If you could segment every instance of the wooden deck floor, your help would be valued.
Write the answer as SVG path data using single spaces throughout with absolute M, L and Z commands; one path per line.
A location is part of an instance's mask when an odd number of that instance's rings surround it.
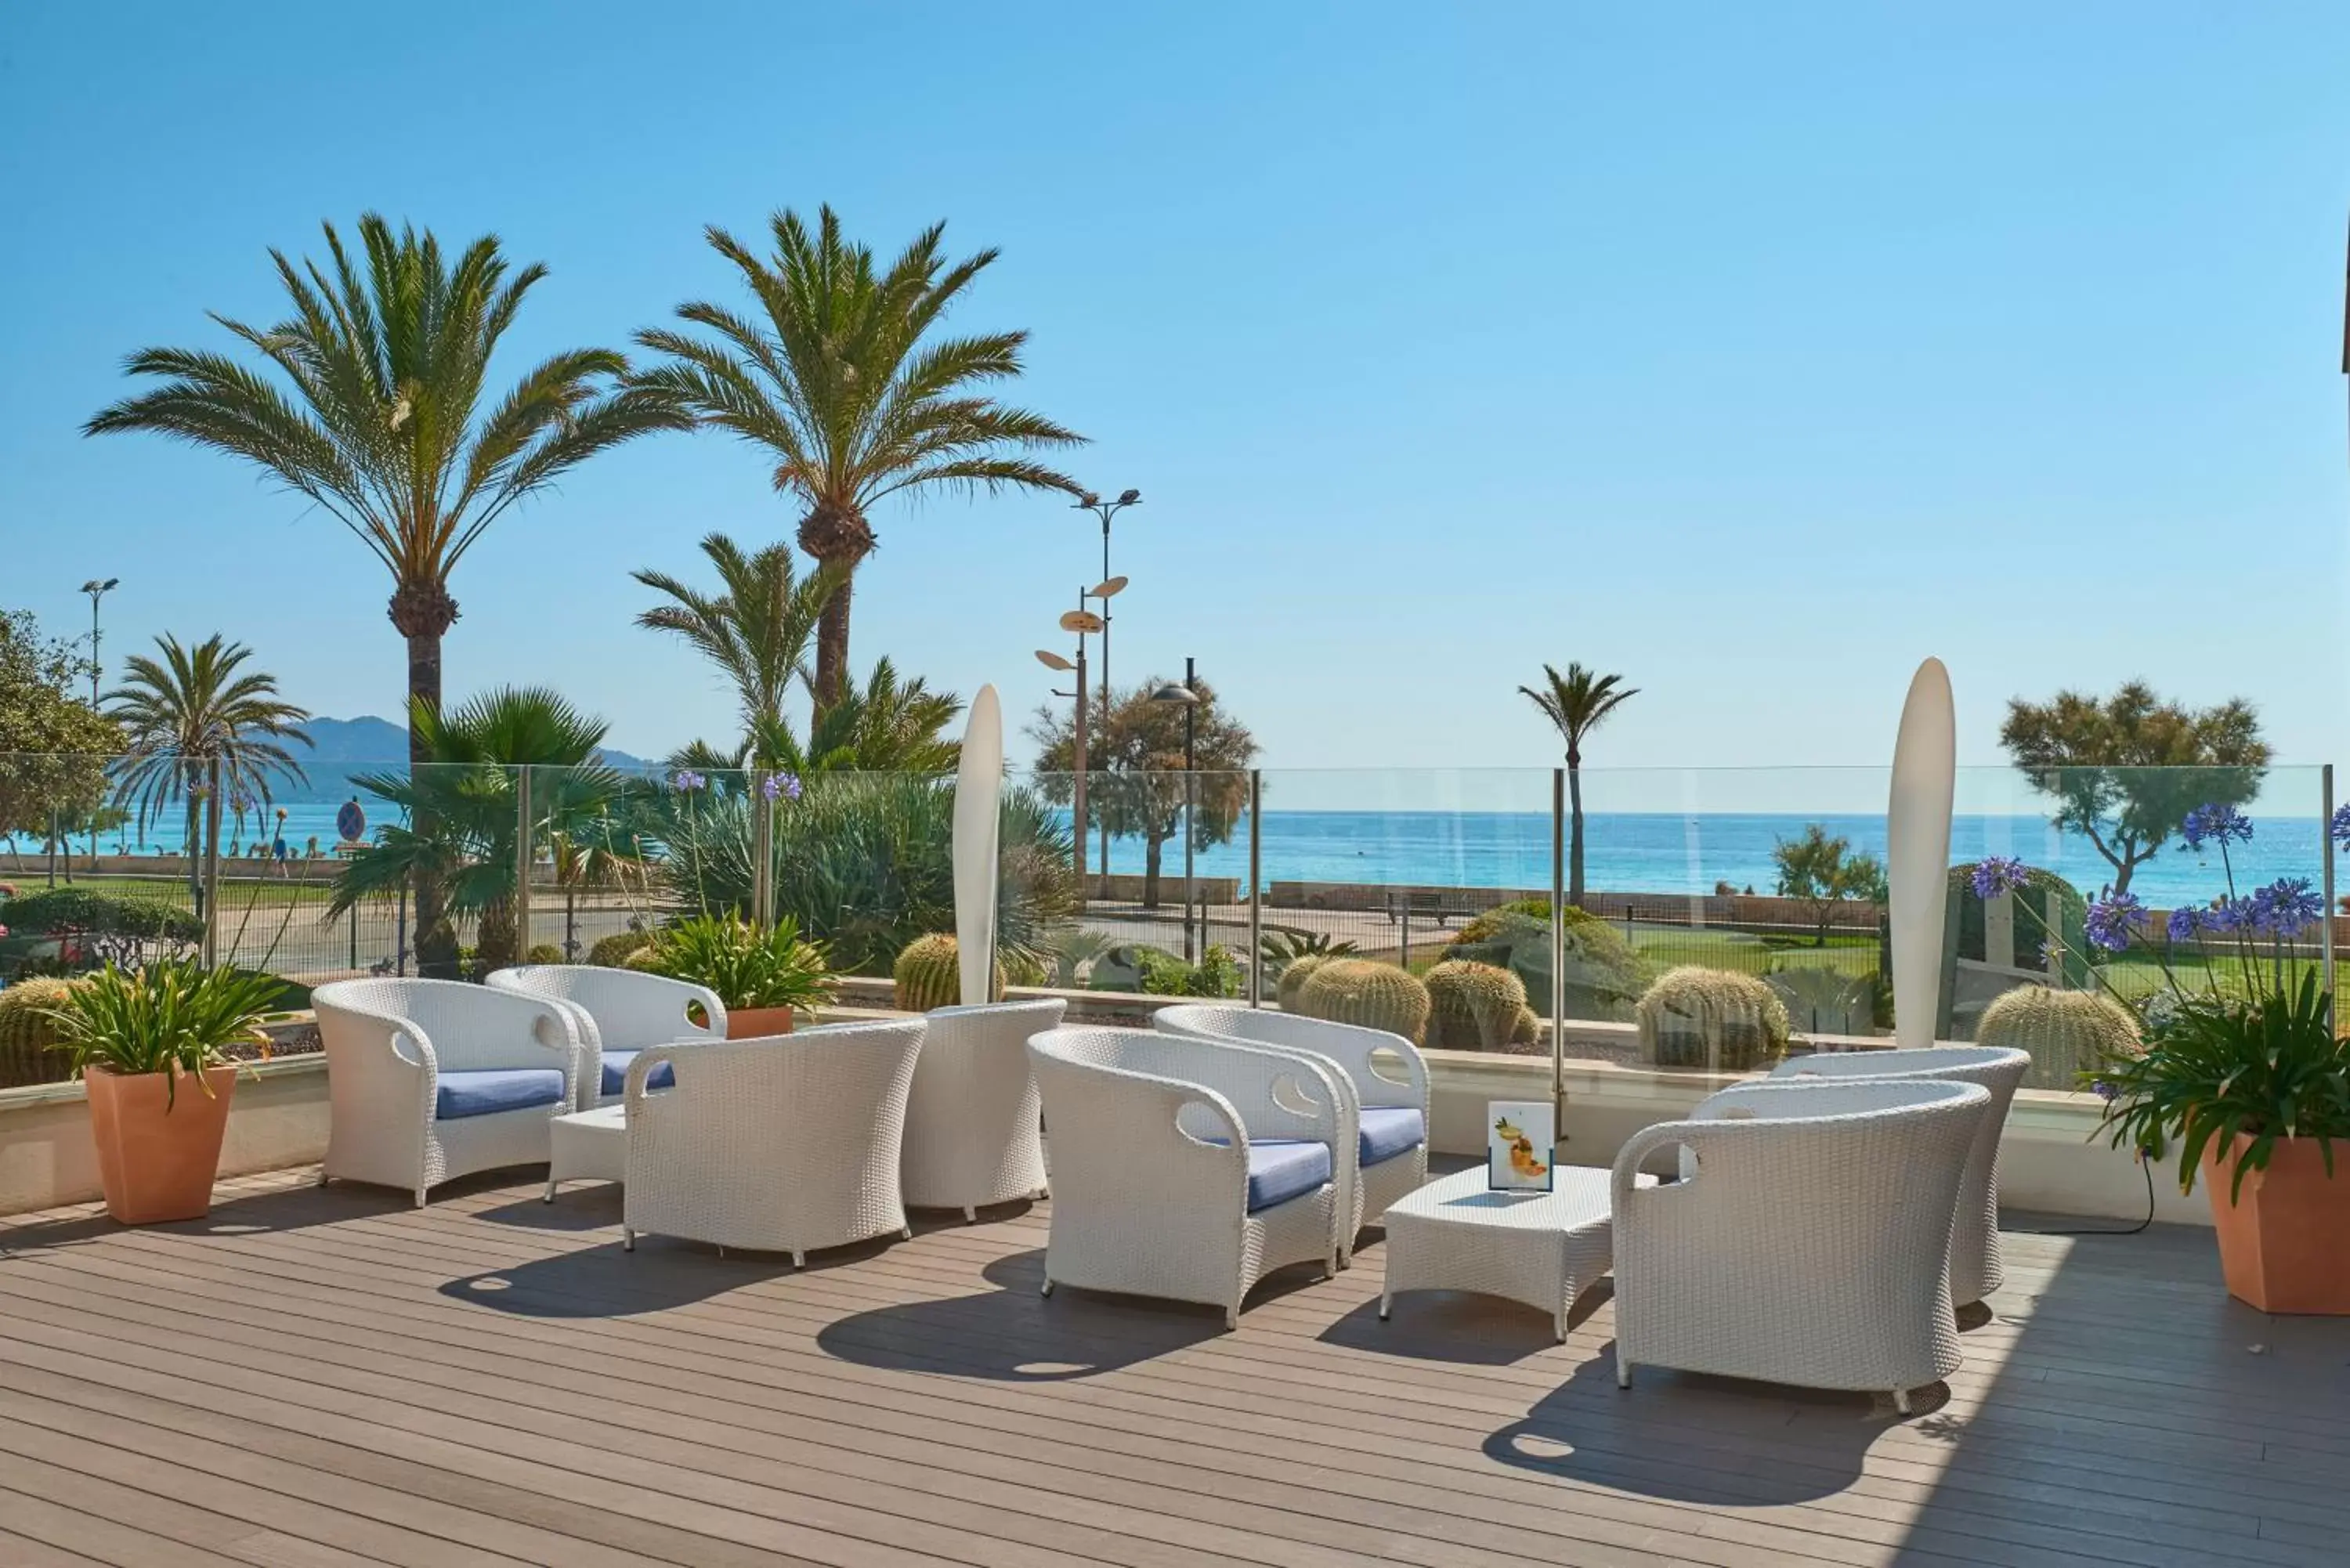
M 822 1255 L 807 1271 L 659 1240 L 619 1251 L 616 1189 L 578 1189 L 548 1209 L 529 1183 L 471 1182 L 420 1213 L 393 1193 L 313 1187 L 292 1174 L 233 1183 L 208 1222 L 127 1232 L 83 1211 L 0 1222 L 0 1564 L 986 1564 L 1570 1565 L 2137 1564 L 2163 1568 L 2350 1563 L 2350 1323 L 2267 1318 L 2224 1298 L 2207 1232 L 2158 1231 L 2128 1239 L 2010 1238 L 2010 1286 L 1968 1338 L 1967 1368 L 1907 1422 L 1868 1400 L 1648 1372 L 1628 1396 L 1613 1387 L 1604 1292 L 1565 1347 L 1536 1312 L 1470 1298 L 1414 1296 L 1378 1324 L 1379 1245 L 1335 1282 L 1282 1275 L 1226 1335 L 1215 1313 L 1066 1293 L 1037 1297 L 1045 1210 L 1000 1211 L 976 1228 L 933 1220 L 910 1242 Z

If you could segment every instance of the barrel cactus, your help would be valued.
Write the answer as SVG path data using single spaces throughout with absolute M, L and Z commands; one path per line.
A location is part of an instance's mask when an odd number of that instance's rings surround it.
M 1334 961 L 1336 955 L 1311 954 L 1292 959 L 1281 971 L 1277 983 L 1276 1000 L 1283 1012 L 1299 1012 L 1299 996 L 1305 983 L 1318 969 Z
M 893 1006 L 903 1012 L 926 1012 L 941 1006 L 952 1005 L 961 1001 L 960 959 L 956 938 L 950 934 L 937 933 L 918 938 L 900 950 L 892 968 Z M 993 966 L 990 1000 L 1003 1000 L 1007 978 L 1000 961 Z
M 651 940 L 649 933 L 639 930 L 626 930 L 598 939 L 590 949 L 586 961 L 589 964 L 605 967 L 624 967 L 630 956 L 648 948 Z
M 1509 970 L 1484 963 L 1454 960 L 1437 964 L 1424 977 L 1431 1004 L 1427 1044 L 1434 1048 L 1475 1051 L 1508 1050 L 1523 1025 L 1534 1023 L 1523 982 Z
M 1637 1018 L 1642 1059 L 1656 1065 L 1744 1072 L 1766 1065 L 1784 1053 L 1791 1032 L 1787 1012 L 1779 996 L 1760 979 L 1742 972 L 1683 965 L 1665 972 L 1638 1002 Z
M 1570 905 L 1563 911 L 1566 1016 L 1576 1019 L 1617 1020 L 1628 1017 L 1643 988 L 1645 966 L 1623 935 L 1609 921 Z M 1546 1010 L 1552 1000 L 1551 908 L 1547 899 L 1524 899 L 1500 906 L 1466 922 L 1445 950 L 1446 959 L 1471 961 L 1511 970 L 1524 983 L 1532 1002 Z
M 525 962 L 534 965 L 560 965 L 567 962 L 566 955 L 559 946 L 550 943 L 538 943 L 532 946 L 525 954 Z
M 2057 991 L 2029 984 L 2008 991 L 1993 1000 L 1981 1015 L 1976 1030 L 1977 1044 L 2022 1050 L 2033 1058 L 2025 1086 L 2074 1091 L 2083 1088 L 2083 1077 L 2114 1056 L 2137 1054 L 2142 1045 L 2136 1020 L 2126 1007 L 2099 991 Z
M 58 1033 L 51 1011 L 64 1006 L 79 982 L 51 977 L 26 978 L 0 991 L 0 1088 L 58 1081 L 68 1076 L 68 1059 L 57 1050 Z
M 1359 959 L 1335 959 L 1315 968 L 1298 989 L 1296 1011 L 1306 1015 L 1384 1030 L 1418 1043 L 1427 1022 L 1431 1005 L 1429 989 L 1419 979 L 1397 965 Z

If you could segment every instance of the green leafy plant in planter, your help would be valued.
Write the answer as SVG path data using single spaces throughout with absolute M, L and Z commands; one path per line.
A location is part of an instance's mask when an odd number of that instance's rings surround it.
M 1218 999 L 1236 998 L 1241 992 L 1242 973 L 1236 957 L 1222 944 L 1210 944 L 1197 964 L 1188 963 L 1177 956 L 1144 950 L 1139 954 L 1142 992 L 1149 994 Z
M 206 1213 L 235 1079 L 226 1051 L 235 1044 L 266 1044 L 256 1025 L 280 1005 L 285 987 L 273 977 L 229 969 L 206 970 L 193 960 L 167 960 L 133 971 L 110 965 L 87 979 L 56 1012 L 60 1043 L 86 1084 L 102 1185 L 112 1217 L 128 1224 L 198 1218 Z M 202 1094 L 182 1096 L 182 1079 L 192 1079 Z
M 2287 947 L 2330 912 L 2307 878 L 2284 877 L 2240 896 L 2234 880 L 2230 846 L 2251 840 L 2254 825 L 2230 805 L 2216 802 L 2189 811 L 2179 832 L 2189 852 L 2217 854 L 2227 892 L 2210 905 L 2173 909 L 2156 940 L 2151 913 L 2130 893 L 2108 894 L 2087 906 L 2084 940 L 2109 955 L 2147 946 L 2165 975 L 2159 1001 L 2139 1005 L 2143 1044 L 2108 1051 L 2083 1077 L 2108 1103 L 2101 1125 L 2113 1144 L 2157 1160 L 2177 1151 L 2182 1191 L 2203 1180 L 2230 1293 L 2263 1311 L 2350 1314 L 2350 1172 L 2336 1173 L 2333 1142 L 2350 1136 L 2350 1052 L 2335 1035 L 2333 999 L 2313 967 L 2293 975 Z M 2199 985 L 2181 985 L 2174 950 L 2189 943 L 2204 966 Z M 1993 859 L 1978 867 L 1975 887 L 1984 896 L 2012 872 L 2013 863 Z M 2328 825 L 2337 841 L 2350 842 L 2350 808 Z M 2209 943 L 2234 949 L 2232 963 L 2214 961 Z
M 629 956 L 626 966 L 702 985 L 717 994 L 729 1012 L 730 1033 L 780 1033 L 788 1029 L 788 1020 L 751 1016 L 812 1009 L 830 1001 L 837 987 L 822 944 L 802 939 L 795 919 L 782 916 L 765 931 L 732 914 L 692 916 L 656 930 L 649 945 Z

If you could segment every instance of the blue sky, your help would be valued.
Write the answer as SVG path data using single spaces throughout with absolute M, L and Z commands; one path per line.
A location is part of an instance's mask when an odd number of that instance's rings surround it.
M 2344 753 L 2345 390 L 2339 372 L 2350 12 L 2339 6 L 1794 7 L 1499 5 L 416 5 L 400 27 L 342 7 L 10 6 L 0 33 L 0 599 L 78 629 L 85 577 L 110 575 L 109 654 L 164 630 L 241 638 L 321 713 L 395 712 L 404 672 L 380 568 L 335 526 L 226 460 L 147 438 L 82 439 L 79 422 L 124 389 L 120 357 L 146 343 L 225 346 L 203 312 L 275 318 L 265 248 L 316 249 L 318 222 L 378 209 L 462 242 L 487 230 L 552 269 L 512 336 L 512 369 L 558 345 L 610 342 L 728 283 L 699 233 L 829 200 L 878 248 L 944 217 L 951 246 L 1003 249 L 957 322 L 1034 331 L 1024 400 L 1094 437 L 1073 471 L 1148 500 L 1118 524 L 1120 683 L 1196 655 L 1282 767 L 1546 766 L 1554 747 L 1514 687 L 1572 658 L 1624 671 L 1642 691 L 1591 753 L 1618 766 L 1877 763 L 1916 659 L 1940 654 L 1960 692 L 1962 759 L 1991 763 L 2004 698 L 2143 676 L 2196 701 L 2253 697 L 2288 760 Z M 794 526 L 752 452 L 702 434 L 662 438 L 597 461 L 494 532 L 459 570 L 451 691 L 551 681 L 611 719 L 614 742 L 644 753 L 729 730 L 729 701 L 690 657 L 629 624 L 647 600 L 629 568 L 691 569 L 707 530 L 763 541 Z M 966 692 L 991 679 L 1020 716 L 1045 693 L 1031 653 L 1099 564 L 1092 524 L 1048 497 L 889 509 L 858 592 L 854 647 Z

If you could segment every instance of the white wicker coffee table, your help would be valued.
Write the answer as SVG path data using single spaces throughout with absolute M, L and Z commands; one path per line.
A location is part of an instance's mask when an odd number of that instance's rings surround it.
M 625 1179 L 627 1140 L 624 1101 L 555 1118 L 551 1127 L 549 1173 L 544 1201 L 553 1203 L 559 1183 L 567 1180 L 588 1179 L 618 1182 Z
M 1534 1305 L 1553 1314 L 1556 1335 L 1564 1343 L 1575 1297 L 1612 1267 L 1612 1230 L 1609 1169 L 1555 1166 L 1555 1189 L 1550 1194 L 1491 1192 L 1482 1164 L 1423 1186 L 1386 1210 L 1385 1283 L 1379 1316 L 1388 1319 L 1397 1292 L 1438 1289 L 1492 1294 Z

